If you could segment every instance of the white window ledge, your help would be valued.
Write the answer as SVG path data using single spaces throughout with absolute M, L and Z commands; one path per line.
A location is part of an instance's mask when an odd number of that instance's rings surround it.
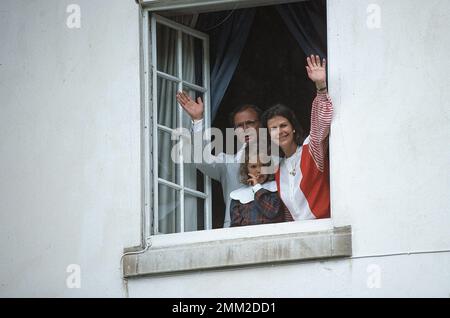
M 258 265 L 272 263 L 341 257 L 348 257 L 352 255 L 351 232 L 351 227 L 330 227 L 332 220 L 315 220 L 317 221 L 297 222 L 252 226 L 164 235 L 152 237 L 152 247 L 142 254 L 128 255 L 124 257 L 123 277 L 134 277 L 142 275 L 154 275 L 188 271 L 213 269 L 242 266 Z M 300 230 L 304 227 L 308 230 Z

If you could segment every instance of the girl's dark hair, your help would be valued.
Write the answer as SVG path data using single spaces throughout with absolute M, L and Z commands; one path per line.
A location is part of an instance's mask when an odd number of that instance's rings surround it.
M 240 167 L 239 174 L 240 172 L 240 182 L 246 185 L 248 185 L 247 181 L 249 177 L 248 174 L 249 173 L 248 169 L 248 165 L 250 161 L 250 155 L 256 155 L 256 153 L 250 153 L 249 148 L 250 147 L 246 147 L 245 150 L 245 158 L 244 162 L 241 162 Z M 275 180 L 275 175 L 273 174 L 268 174 L 265 182 L 271 181 Z M 260 152 L 259 146 L 258 144 L 258 149 L 257 154 L 259 159 L 261 155 L 265 155 Z M 270 166 L 272 162 L 271 158 L 268 163 L 263 164 L 263 166 Z M 268 148 L 267 155 L 270 159 L 270 151 Z
M 288 107 L 282 104 L 276 104 L 268 109 L 263 113 L 261 117 L 261 121 L 262 127 L 267 128 L 268 121 L 274 117 L 279 116 L 286 118 L 290 123 L 295 131 L 294 136 L 294 140 L 297 145 L 301 145 L 304 140 L 304 132 L 301 126 L 296 117 L 295 113 Z M 282 156 L 284 156 L 284 153 L 280 147 L 279 151 Z

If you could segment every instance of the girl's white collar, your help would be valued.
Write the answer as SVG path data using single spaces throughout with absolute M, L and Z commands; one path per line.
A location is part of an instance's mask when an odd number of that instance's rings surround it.
M 255 195 L 253 191 L 252 186 L 244 186 L 242 187 L 237 189 L 231 192 L 230 195 L 231 199 L 240 201 L 240 203 L 245 204 L 254 201 L 254 195 Z M 271 192 L 277 192 L 277 186 L 275 181 L 270 181 L 262 184 L 261 183 L 261 187 Z

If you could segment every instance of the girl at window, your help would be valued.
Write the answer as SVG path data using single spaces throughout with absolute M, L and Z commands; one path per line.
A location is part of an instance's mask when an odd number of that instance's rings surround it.
M 319 56 L 312 56 L 307 58 L 307 68 L 308 77 L 315 83 L 317 90 L 317 95 L 312 103 L 310 135 L 303 141 L 301 128 L 292 110 L 285 106 L 280 104 L 273 106 L 264 113 L 262 123 L 268 128 L 271 140 L 280 147 L 281 158 L 279 167 L 275 175 L 277 187 L 280 196 L 295 220 L 317 219 L 330 217 L 330 202 L 329 167 L 327 154 L 328 150 L 328 139 L 333 111 L 332 103 L 327 93 L 326 82 L 325 59 L 321 62 Z
M 282 222 L 293 220 L 289 212 L 278 195 L 276 185 L 273 174 L 264 174 L 263 167 L 270 167 L 270 161 L 266 164 L 262 164 L 262 160 L 261 154 L 251 154 L 247 147 L 245 154 L 245 162 L 241 163 L 240 174 L 240 182 L 246 185 L 231 192 L 230 196 L 232 200 L 231 205 L 231 227 L 240 226 Z

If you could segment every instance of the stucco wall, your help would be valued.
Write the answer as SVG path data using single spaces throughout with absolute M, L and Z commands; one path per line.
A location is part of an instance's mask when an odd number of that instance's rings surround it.
M 138 17 L 137 6 L 131 1 L 76 1 L 81 7 L 81 29 L 69 29 L 66 25 L 66 6 L 73 1 L 42 0 L 30 2 L 7 0 L 0 3 L 0 155 L 0 296 L 126 296 L 126 289 L 122 283 L 119 262 L 122 248 L 139 243 L 140 219 L 139 84 Z M 450 49 L 449 22 L 450 3 L 445 0 L 404 0 L 386 1 L 334 0 L 328 4 L 330 92 L 336 108 L 331 137 L 332 210 L 335 225 L 352 225 L 354 259 L 301 263 L 134 279 L 128 281 L 129 296 L 432 296 L 450 297 L 450 252 L 436 252 L 450 250 L 449 175 L 449 85 L 447 53 Z M 66 266 L 78 263 L 81 267 L 81 289 L 69 289 L 66 285 Z M 369 3 L 377 3 L 381 11 L 380 29 L 369 29 L 366 22 Z M 377 275 L 380 288 L 369 288 L 368 281 Z M 425 252 L 421 254 L 389 256 L 385 254 Z
M 6 0 L 0 3 L 0 234 L 0 296 L 125 296 L 125 289 L 121 281 L 120 257 L 124 247 L 136 245 L 140 242 L 140 205 L 139 50 L 138 6 L 132 1 L 90 1 L 86 0 L 68 1 L 53 0 L 23 1 Z M 73 3 L 79 4 L 81 9 L 81 28 L 68 29 L 66 7 Z M 81 271 L 81 289 L 68 289 L 65 281 L 72 273 L 65 272 L 69 264 L 79 264 Z
M 450 248 L 450 202 L 448 191 L 450 183 L 449 128 L 450 106 L 449 73 L 450 65 L 446 52 L 450 49 L 449 30 L 450 2 L 440 0 L 426 1 L 342 1 L 329 1 L 329 53 L 332 96 L 336 105 L 336 111 L 332 128 L 332 208 L 337 224 L 352 224 L 354 231 L 354 251 L 356 255 L 364 254 L 430 250 Z M 381 10 L 381 23 L 379 29 L 369 29 L 366 24 L 367 8 L 369 3 L 378 3 Z
M 377 296 L 450 296 L 450 252 L 444 252 L 450 250 L 450 201 L 448 195 L 450 158 L 448 154 L 450 136 L 449 117 L 450 82 L 448 74 L 450 63 L 446 55 L 450 48 L 449 1 L 410 1 L 404 0 L 386 1 L 328 0 L 328 31 L 330 92 L 335 105 L 335 115 L 332 127 L 331 149 L 332 201 L 333 219 L 336 225 L 352 225 L 354 259 L 317 262 L 182 274 L 172 276 L 133 279 L 129 281 L 130 296 L 176 297 L 189 296 L 257 297 L 352 296 L 372 297 Z M 374 11 L 366 12 L 371 3 L 377 4 L 381 14 L 380 28 L 370 28 L 376 20 L 371 19 Z

